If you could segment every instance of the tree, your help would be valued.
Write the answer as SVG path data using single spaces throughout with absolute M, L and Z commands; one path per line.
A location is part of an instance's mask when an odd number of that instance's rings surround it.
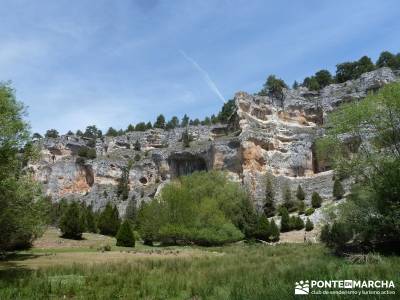
M 114 206 L 109 202 L 108 202 L 105 208 L 101 213 L 99 217 L 98 223 L 98 227 L 100 231 L 101 234 L 106 235 L 114 236 L 117 234 L 120 224 L 120 220 L 117 208 Z
M 337 200 L 341 199 L 344 195 L 345 192 L 343 187 L 341 183 L 338 179 L 335 179 L 333 187 L 333 195 Z
M 293 89 L 297 89 L 299 86 L 298 82 L 295 80 L 292 86 Z
M 275 75 L 269 75 L 267 79 L 263 86 L 263 88 L 260 93 L 260 95 L 267 95 L 274 96 L 280 99 L 283 99 L 283 89 L 287 87 L 286 83 L 281 79 L 276 77 Z
M 291 231 L 290 230 L 290 220 L 288 210 L 287 211 L 286 207 L 282 207 L 281 210 L 281 227 L 280 231 L 283 232 Z
M 101 138 L 102 136 L 102 131 L 98 129 L 97 128 L 95 125 L 89 125 L 91 126 L 87 126 L 85 131 L 83 135 L 85 137 L 94 139 L 97 138 Z
M 317 208 L 321 207 L 322 201 L 322 199 L 318 192 L 313 192 L 312 195 L 311 203 L 313 208 Z
M 264 213 L 267 217 L 271 217 L 275 215 L 276 211 L 275 204 L 275 195 L 274 188 L 272 183 L 272 179 L 270 175 L 267 175 L 266 182 L 266 191 L 264 205 L 263 209 Z
M 42 195 L 40 186 L 33 179 L 30 175 L 24 172 L 23 165 L 23 160 L 36 159 L 31 151 L 24 153 L 24 157 L 21 157 L 20 150 L 28 143 L 30 143 L 28 125 L 23 118 L 25 110 L 23 104 L 17 101 L 15 97 L 15 92 L 9 84 L 0 84 L 0 229 L 0 253 L 4 251 L 29 247 L 34 239 L 42 234 L 46 224 L 47 218 L 46 214 L 49 209 L 48 201 Z
M 81 239 L 83 233 L 85 229 L 85 221 L 84 216 L 81 211 L 80 205 L 74 201 L 69 204 L 65 212 L 61 218 L 60 223 L 60 229 L 64 238 L 77 239 Z
M 81 130 L 77 130 L 76 132 L 76 136 L 80 136 L 79 137 L 83 136 L 83 132 Z
M 132 198 L 128 203 L 125 213 L 125 219 L 130 221 L 132 224 L 136 224 L 137 223 L 138 213 L 137 204 L 137 200 L 134 198 Z
M 190 147 L 190 144 L 192 140 L 193 142 L 193 138 L 189 132 L 187 128 L 186 128 L 184 132 L 183 131 L 181 139 L 184 147 L 186 148 Z
M 292 199 L 292 192 L 289 185 L 287 183 L 283 186 L 282 191 L 283 202 L 282 206 L 286 207 L 289 212 L 295 211 L 296 210 L 296 206 L 294 201 Z
M 42 137 L 39 133 L 35 133 L 32 135 L 32 139 L 37 139 L 35 140 L 39 139 L 42 139 Z
M 305 199 L 305 194 L 300 184 L 299 184 L 297 188 L 296 194 L 296 198 L 300 201 L 306 200 Z
M 207 126 L 211 125 L 211 121 L 210 117 L 205 117 L 204 122 L 203 120 L 203 125 L 207 125 Z
M 106 136 L 110 136 L 114 137 L 118 136 L 118 131 L 113 128 L 114 127 L 109 127 L 109 128 L 106 133 Z
M 371 71 L 375 69 L 375 66 L 369 57 L 365 56 L 362 56 L 358 61 L 352 62 L 348 62 L 342 63 L 337 65 L 336 74 L 336 80 L 340 83 L 350 80 L 359 78 L 361 74 Z
M 217 117 L 213 114 L 211 117 L 211 123 L 213 124 L 217 124 L 219 121 L 218 117 Z
M 304 201 L 298 201 L 298 214 L 300 215 L 305 213 L 306 206 Z
M 85 218 L 86 222 L 86 226 L 85 226 L 87 231 L 93 233 L 97 233 L 98 230 L 95 218 L 95 214 L 94 214 L 92 206 L 88 206 L 86 209 L 86 213 Z
M 166 124 L 165 123 L 165 117 L 161 114 L 157 117 L 156 121 L 153 126 L 154 128 L 158 128 L 165 129 Z
M 135 131 L 145 131 L 147 128 L 146 124 L 144 122 L 140 122 L 136 124 Z
M 236 107 L 234 99 L 231 99 L 226 102 L 223 105 L 220 112 L 219 112 L 217 117 L 220 122 L 225 124 L 226 123 L 228 122 L 231 117 L 235 112 L 236 111 Z
M 146 130 L 154 128 L 153 127 L 151 123 L 151 122 L 148 122 L 148 124 L 147 122 L 145 126 Z
M 126 130 L 126 132 L 131 132 L 135 131 L 135 126 L 131 124 L 129 124 Z
M 130 189 L 129 186 L 129 173 L 132 167 L 133 163 L 132 161 L 129 161 L 126 167 L 121 167 L 121 176 L 118 181 L 117 192 L 118 196 L 122 198 L 124 200 L 126 200 L 128 197 Z
M 308 218 L 307 218 L 305 226 L 305 230 L 308 231 L 309 231 L 313 230 L 314 226 L 314 225 L 310 219 Z
M 336 253 L 341 255 L 345 249 L 346 244 L 349 242 L 352 237 L 352 232 L 350 228 L 346 224 L 339 222 L 334 222 L 331 226 L 325 225 L 321 231 L 320 239 L 329 247 L 334 249 Z
M 117 246 L 128 247 L 134 247 L 135 245 L 135 237 L 132 230 L 130 222 L 127 220 L 125 220 L 120 227 L 116 236 L 116 240 L 117 240 L 116 244 Z
M 189 122 L 189 116 L 188 118 L 187 114 L 185 114 L 182 119 L 181 123 L 181 127 L 185 127 L 188 126 Z
M 195 126 L 199 126 L 200 125 L 200 121 L 197 117 L 195 120 L 194 118 L 192 125 Z
M 73 136 L 74 135 L 72 131 L 70 130 L 69 130 L 66 135 L 69 136 Z
M 47 130 L 45 134 L 45 137 L 48 138 L 58 138 L 59 136 L 59 132 L 55 129 L 49 129 L 51 130 Z
M 279 241 L 280 237 L 280 233 L 279 229 L 274 220 L 273 218 L 270 224 L 270 234 L 269 239 L 270 241 L 275 242 Z
M 318 83 L 320 88 L 322 88 L 332 83 L 333 81 L 331 73 L 327 70 L 321 70 L 315 73 L 315 78 Z
M 367 56 L 364 56 L 360 58 L 357 63 L 356 72 L 354 79 L 358 78 L 361 74 L 372 71 L 375 69 L 375 66 L 371 59 Z
M 387 51 L 385 51 L 381 53 L 376 63 L 376 66 L 379 68 L 384 67 L 388 67 L 393 69 L 397 69 L 400 68 L 400 60 L 393 54 Z
M 135 144 L 134 145 L 134 150 L 137 151 L 141 151 L 141 145 L 139 141 L 140 140 L 136 140 Z
M 321 89 L 321 87 L 318 81 L 315 76 L 311 76 L 306 78 L 303 84 L 310 90 L 315 91 L 317 91 Z M 307 78 L 307 82 L 306 80 Z
M 400 135 L 398 129 L 400 125 L 400 83 L 393 83 L 385 86 L 376 93 L 368 96 L 362 101 L 355 103 L 350 103 L 341 106 L 339 110 L 330 115 L 326 139 L 331 150 L 335 172 L 340 178 L 353 177 L 356 183 L 352 186 L 346 202 L 339 205 L 336 221 L 351 229 L 354 235 L 351 243 L 361 251 L 377 251 L 394 248 L 400 243 L 400 224 L 398 216 L 400 212 L 399 198 L 400 190 Z M 348 154 L 346 143 L 340 138 L 345 134 L 350 135 L 361 142 L 356 152 Z M 368 135 L 365 136 L 366 124 L 368 129 Z
M 255 238 L 261 240 L 265 241 L 269 241 L 270 233 L 270 225 L 268 220 L 265 214 L 261 214 L 258 219 L 257 226 L 255 232 Z

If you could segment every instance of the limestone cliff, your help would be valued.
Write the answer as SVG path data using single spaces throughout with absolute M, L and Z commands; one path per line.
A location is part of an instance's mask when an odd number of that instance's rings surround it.
M 256 205 L 261 208 L 265 193 L 265 174 L 269 173 L 273 174 L 277 201 L 281 201 L 281 192 L 283 184 L 288 184 L 294 191 L 299 183 L 306 193 L 308 202 L 313 191 L 318 191 L 324 198 L 331 198 L 333 185 L 332 172 L 329 167 L 315 158 L 315 139 L 323 134 L 322 126 L 328 117 L 328 113 L 344 102 L 361 100 L 368 92 L 378 90 L 384 84 L 397 80 L 396 76 L 389 68 L 382 68 L 375 71 L 363 74 L 359 79 L 339 84 L 332 84 L 317 92 L 311 91 L 303 87 L 284 90 L 282 98 L 252 95 L 242 92 L 235 94 L 235 101 L 237 109 L 230 125 L 192 126 L 188 128 L 193 140 L 190 147 L 185 148 L 181 140 L 183 128 L 166 131 L 159 129 L 154 129 L 143 132 L 131 132 L 119 137 L 104 137 L 95 141 L 96 159 L 78 159 L 79 149 L 89 144 L 90 140 L 75 136 L 65 136 L 55 139 L 44 139 L 36 142 L 41 146 L 41 159 L 29 166 L 37 179 L 43 183 L 47 194 L 51 195 L 54 201 L 63 198 L 78 198 L 97 209 L 101 209 L 109 201 L 115 202 L 123 215 L 128 202 L 133 200 L 137 203 L 153 198 L 165 183 L 178 176 L 188 174 L 197 170 L 226 170 L 231 179 L 240 182 L 249 190 Z M 134 162 L 128 176 L 129 195 L 126 201 L 117 196 L 117 185 L 129 160 Z M 141 146 L 140 151 L 133 149 L 138 140 Z

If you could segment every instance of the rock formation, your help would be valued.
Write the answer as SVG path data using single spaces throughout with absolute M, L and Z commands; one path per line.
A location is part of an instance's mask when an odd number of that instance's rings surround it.
M 315 158 L 315 139 L 323 135 L 322 126 L 328 117 L 328 113 L 344 102 L 361 100 L 368 92 L 377 90 L 385 84 L 397 80 L 396 76 L 389 68 L 382 68 L 377 70 L 363 74 L 359 79 L 339 84 L 331 84 L 318 92 L 310 91 L 304 87 L 283 90 L 283 99 L 266 96 L 251 95 L 240 91 L 234 96 L 237 110 L 229 125 L 189 126 L 188 130 L 193 139 L 189 147 L 184 147 L 181 138 L 186 129 L 178 128 L 171 130 L 153 129 L 142 132 L 132 132 L 116 137 L 104 137 L 95 141 L 75 136 L 63 136 L 59 138 L 47 138 L 37 141 L 41 150 L 41 159 L 28 165 L 38 180 L 43 183 L 47 194 L 55 201 L 64 198 L 79 199 L 93 205 L 94 209 L 101 209 L 109 201 L 114 201 L 123 215 L 129 201 L 146 201 L 155 196 L 166 182 L 176 177 L 200 170 L 225 170 L 231 179 L 240 182 L 248 189 L 257 207 L 261 208 L 264 198 L 267 172 L 273 175 L 277 202 L 282 200 L 281 190 L 284 185 L 289 185 L 294 192 L 300 183 L 306 194 L 306 202 L 310 202 L 311 193 L 316 190 L 325 198 L 332 198 L 333 175 L 329 167 Z M 133 161 L 128 180 L 129 192 L 128 199 L 121 199 L 117 194 L 118 183 L 129 161 Z M 97 157 L 93 159 L 78 158 L 79 151 L 90 143 L 95 147 Z M 138 140 L 141 146 L 140 152 L 134 148 Z

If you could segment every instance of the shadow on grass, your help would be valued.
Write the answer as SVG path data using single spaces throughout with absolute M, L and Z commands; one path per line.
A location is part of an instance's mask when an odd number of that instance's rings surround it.
M 0 260 L 0 281 L 7 282 L 13 282 L 20 279 L 24 277 L 30 276 L 30 274 L 34 271 L 17 263 L 25 260 L 39 257 L 41 255 L 30 254 L 26 253 L 12 253 L 7 255 L 4 259 Z

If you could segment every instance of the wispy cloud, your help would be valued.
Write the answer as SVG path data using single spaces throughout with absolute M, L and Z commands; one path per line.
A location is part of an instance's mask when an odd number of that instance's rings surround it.
M 202 76 L 204 80 L 209 87 L 218 97 L 221 101 L 225 103 L 226 101 L 225 99 L 214 82 L 210 77 L 207 71 L 202 68 L 195 60 L 187 55 L 183 50 L 179 50 L 179 51 L 186 60 L 192 64 L 195 68 Z

